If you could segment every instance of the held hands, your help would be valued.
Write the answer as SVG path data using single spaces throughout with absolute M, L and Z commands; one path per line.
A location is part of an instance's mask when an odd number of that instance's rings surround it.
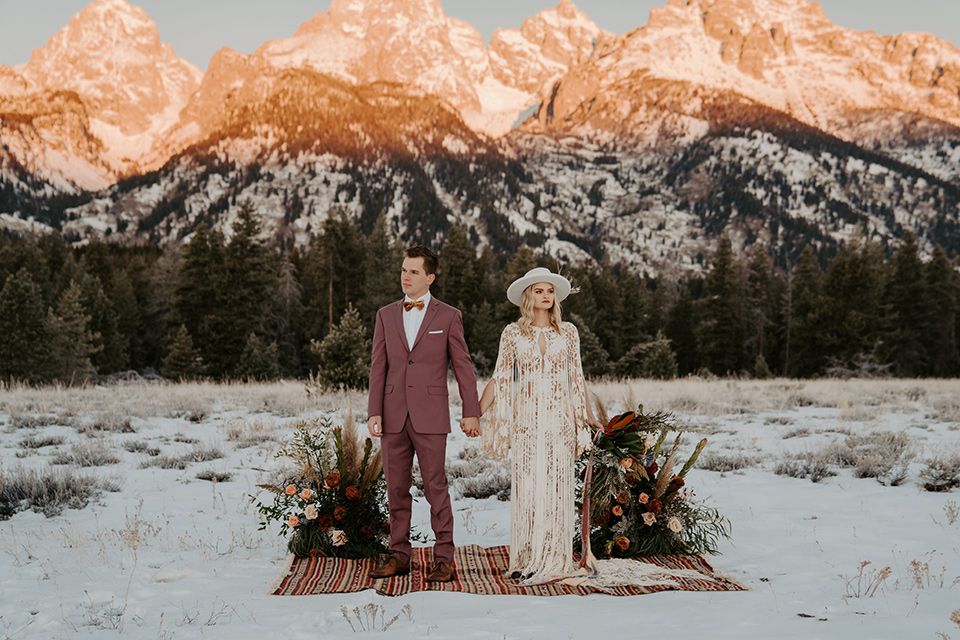
M 368 429 L 371 436 L 380 438 L 382 434 L 382 421 L 381 416 L 370 416 L 368 423 Z
M 460 426 L 464 433 L 469 437 L 476 437 L 480 436 L 481 432 L 479 424 L 479 417 L 465 417 L 460 420 Z

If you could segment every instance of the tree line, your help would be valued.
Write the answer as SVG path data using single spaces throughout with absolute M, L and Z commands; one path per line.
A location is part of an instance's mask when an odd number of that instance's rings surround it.
M 245 202 L 228 234 L 200 225 L 186 244 L 125 246 L 99 241 L 71 247 L 57 236 L 0 234 L 0 380 L 77 383 L 127 371 L 157 372 L 170 379 L 268 379 L 315 376 L 327 385 L 365 386 L 376 310 L 402 296 L 398 281 L 402 247 L 384 216 L 365 234 L 356 219 L 333 211 L 308 247 L 287 246 L 282 239 L 266 239 L 253 206 Z M 922 261 L 915 237 L 909 231 L 892 254 L 871 241 L 851 241 L 824 265 L 809 245 L 790 272 L 777 268 L 759 244 L 738 255 L 724 236 L 705 274 L 668 282 L 607 261 L 570 265 L 561 270 L 579 291 L 563 302 L 564 316 L 579 327 L 584 367 L 588 376 L 669 378 L 691 374 L 810 377 L 832 375 L 960 376 L 957 334 L 960 285 L 956 260 L 936 246 L 930 260 Z M 517 317 L 517 309 L 505 299 L 506 285 L 536 265 L 558 270 L 556 260 L 525 246 L 510 255 L 497 255 L 459 222 L 434 247 L 441 255 L 441 267 L 432 291 L 436 297 L 462 310 L 466 335 L 479 375 L 489 374 L 495 365 L 501 329 Z

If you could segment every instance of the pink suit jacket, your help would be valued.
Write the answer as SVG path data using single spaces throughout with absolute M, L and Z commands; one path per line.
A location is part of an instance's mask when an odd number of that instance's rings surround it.
M 474 371 L 465 340 L 461 311 L 432 297 L 412 349 L 408 345 L 403 323 L 402 299 L 378 310 L 373 340 L 368 403 L 368 416 L 381 416 L 383 433 L 400 433 L 409 414 L 413 429 L 420 433 L 445 434 L 451 432 L 447 377 L 448 368 L 451 361 L 462 401 L 464 417 L 480 416 L 480 410 Z

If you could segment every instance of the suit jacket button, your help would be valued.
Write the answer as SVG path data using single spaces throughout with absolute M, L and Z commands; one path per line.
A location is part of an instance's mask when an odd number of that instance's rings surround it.
M 415 363 L 411 360 L 407 362 L 411 365 Z

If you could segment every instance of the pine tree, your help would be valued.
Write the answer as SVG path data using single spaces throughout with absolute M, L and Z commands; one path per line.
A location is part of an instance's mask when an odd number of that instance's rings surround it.
M 46 379 L 51 372 L 52 361 L 51 346 L 42 293 L 25 267 L 7 277 L 0 292 L 0 378 L 36 382 Z
M 382 307 L 403 297 L 400 285 L 400 270 L 402 262 L 402 253 L 398 244 L 394 242 L 389 233 L 386 217 L 382 215 L 377 218 L 370 236 L 364 242 L 364 282 L 365 292 L 358 302 L 357 307 L 366 326 L 373 330 L 377 311 Z
M 746 314 L 748 358 L 755 360 L 759 356 L 763 356 L 767 353 L 768 331 L 772 323 L 772 319 L 775 313 L 772 303 L 775 299 L 773 288 L 773 275 L 771 271 L 771 260 L 764 250 L 758 245 L 754 245 L 754 249 L 748 260 L 746 278 Z
M 893 327 L 890 354 L 897 373 L 902 376 L 915 377 L 926 373 L 929 356 L 926 349 L 927 337 L 934 328 L 923 265 L 920 259 L 915 235 L 910 231 L 906 231 L 901 244 L 892 257 L 892 272 L 888 287 L 888 303 L 893 314 Z
M 772 373 L 762 353 L 758 353 L 753 366 L 753 377 L 757 379 L 766 379 L 772 377 Z
M 196 227 L 189 243 L 182 248 L 173 293 L 171 320 L 185 327 L 202 355 L 208 359 L 219 348 L 215 336 L 210 335 L 211 325 L 221 303 L 218 285 L 223 279 L 224 249 L 222 236 L 218 233 L 211 233 L 204 222 Z
M 686 285 L 681 285 L 679 295 L 668 315 L 666 330 L 666 335 L 670 340 L 676 356 L 679 375 L 687 375 L 696 371 L 699 367 L 695 326 L 694 309 L 689 290 Z
M 569 318 L 572 323 L 577 326 L 580 339 L 581 359 L 584 375 L 589 378 L 598 378 L 610 374 L 612 370 L 609 355 L 602 346 L 598 338 L 590 329 L 582 318 L 575 314 L 571 314 Z
M 367 332 L 360 319 L 359 312 L 349 303 L 347 309 L 336 326 L 320 341 L 315 340 L 311 341 L 310 351 L 318 363 L 318 381 L 325 387 L 343 387 L 355 389 L 362 389 L 368 387 L 371 355 L 371 341 L 367 336 Z
M 437 279 L 432 288 L 441 300 L 461 310 L 465 310 L 469 302 L 475 299 L 476 289 L 475 265 L 476 255 L 469 241 L 465 227 L 457 221 L 451 228 L 440 254 L 440 267 Z M 469 319 L 465 317 L 465 326 Z
M 123 337 L 118 330 L 117 315 L 112 303 L 106 294 L 98 276 L 86 274 L 80 282 L 82 294 L 81 300 L 85 311 L 89 318 L 89 327 L 92 334 L 99 336 L 96 352 L 91 357 L 92 364 L 99 373 L 108 374 L 128 369 L 129 357 Z
M 232 235 L 225 249 L 223 272 L 217 287 L 217 305 L 210 325 L 210 337 L 218 348 L 202 353 L 212 375 L 241 375 L 240 361 L 252 333 L 264 335 L 272 330 L 271 321 L 273 317 L 271 305 L 276 287 L 276 271 L 271 253 L 261 235 L 261 226 L 250 201 L 243 201 L 231 230 Z
M 53 371 L 56 378 L 66 383 L 82 382 L 97 373 L 90 359 L 102 350 L 101 335 L 90 330 L 91 318 L 87 313 L 82 300 L 83 293 L 81 285 L 75 282 L 62 295 L 55 314 L 49 310 L 46 323 L 52 338 L 51 346 L 54 364 Z
M 275 341 L 267 344 L 255 333 L 251 333 L 244 347 L 238 367 L 238 374 L 241 378 L 249 381 L 256 380 L 263 381 L 274 380 L 279 377 L 278 349 Z
M 198 349 L 194 347 L 192 339 L 185 325 L 181 325 L 176 334 L 168 344 L 168 355 L 164 358 L 161 370 L 162 375 L 169 379 L 180 380 L 191 380 L 201 376 L 204 370 L 202 357 Z
M 472 318 L 471 329 L 467 337 L 467 341 L 474 365 L 479 376 L 490 376 L 494 368 L 498 355 L 500 336 L 503 328 L 495 320 L 493 305 L 486 299 L 478 304 L 471 305 L 468 311 L 464 316 Z
M 677 377 L 678 369 L 675 357 L 669 341 L 662 332 L 658 331 L 653 341 L 648 343 L 646 353 L 643 360 L 642 373 L 643 377 L 661 380 L 669 380 Z
M 788 322 L 785 339 L 787 352 L 785 358 L 786 376 L 808 377 L 820 373 L 825 365 L 827 355 L 822 346 L 823 340 L 822 279 L 814 252 L 809 244 L 802 252 L 797 266 L 791 275 L 791 282 L 787 292 Z
M 956 331 L 958 311 L 960 307 L 960 278 L 941 247 L 937 245 L 934 249 L 932 258 L 925 266 L 925 277 L 931 321 L 929 329 L 921 336 L 929 359 L 928 375 L 940 377 L 957 376 L 960 372 L 960 348 Z
M 857 362 L 872 358 L 885 361 L 890 357 L 888 322 L 888 309 L 884 302 L 886 279 L 883 251 L 879 245 L 868 242 L 863 242 L 844 249 L 833 260 L 827 269 L 823 283 L 823 317 L 820 327 L 822 346 L 821 354 L 840 366 L 853 366 Z
M 143 323 L 140 306 L 131 279 L 126 269 L 121 269 L 112 277 L 112 287 L 108 294 L 111 305 L 115 313 L 118 342 L 126 356 L 126 367 L 136 368 L 138 363 L 142 362 L 141 328 Z
M 278 349 L 282 371 L 290 375 L 298 375 L 301 369 L 301 357 L 300 348 L 303 332 L 302 288 L 297 277 L 296 267 L 290 258 L 289 251 L 281 257 L 280 269 L 277 281 L 276 297 Z
M 318 338 L 326 334 L 345 310 L 348 303 L 356 305 L 366 292 L 364 261 L 364 242 L 357 223 L 345 212 L 330 212 L 323 225 L 322 232 L 314 241 L 306 257 L 302 280 L 306 322 L 305 330 L 307 338 Z M 389 268 L 395 276 L 395 281 L 399 283 L 400 260 Z
M 739 283 L 738 266 L 734 259 L 730 238 L 723 236 L 720 241 L 715 259 L 704 283 L 707 296 L 702 303 L 702 320 L 699 330 L 699 346 L 703 365 L 713 373 L 721 375 L 740 372 L 744 367 L 744 349 L 745 325 L 743 316 L 742 291 Z

